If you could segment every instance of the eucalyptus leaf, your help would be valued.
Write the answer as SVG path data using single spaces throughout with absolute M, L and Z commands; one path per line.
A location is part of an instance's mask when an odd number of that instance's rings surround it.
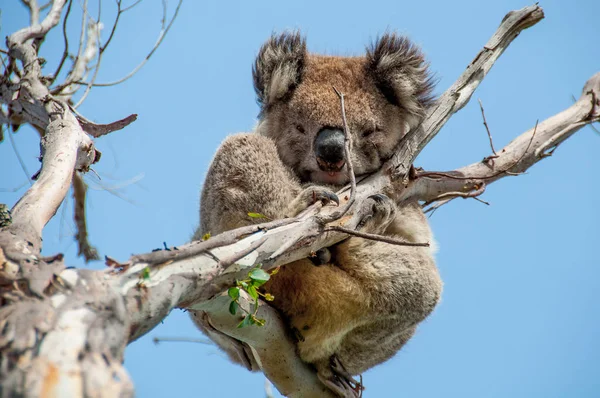
M 233 300 L 237 300 L 238 299 L 240 295 L 240 291 L 238 287 L 233 287 L 228 289 L 228 293 L 229 297 Z
M 238 307 L 238 303 L 236 301 L 232 301 L 229 306 L 229 311 L 232 315 L 236 315 Z

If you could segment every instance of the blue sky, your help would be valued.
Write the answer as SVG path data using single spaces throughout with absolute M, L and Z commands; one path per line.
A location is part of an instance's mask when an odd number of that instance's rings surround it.
M 566 142 L 552 156 L 533 167 L 528 174 L 493 183 L 483 197 L 491 207 L 472 200 L 457 200 L 435 212 L 430 220 L 440 247 L 438 263 L 445 285 L 442 303 L 395 358 L 364 374 L 365 397 L 600 397 L 600 297 L 598 175 L 600 168 L 600 135 L 587 127 Z M 88 223 L 91 240 L 102 253 L 121 260 L 156 247 L 181 244 L 190 237 L 198 221 L 199 190 L 212 155 L 226 134 L 251 130 L 258 112 L 251 83 L 250 67 L 257 50 L 272 31 L 298 27 L 307 35 L 309 50 L 326 54 L 359 55 L 373 38 L 388 29 L 408 34 L 423 47 L 439 80 L 438 94 L 450 86 L 494 31 L 507 11 L 531 4 L 523 1 L 398 2 L 381 0 L 316 2 L 246 1 L 209 2 L 188 0 L 162 47 L 136 76 L 118 87 L 94 89 L 80 111 L 89 118 L 105 124 L 136 112 L 140 119 L 126 129 L 96 140 L 103 157 L 95 169 L 102 180 L 89 173 Z M 568 107 L 579 94 L 586 80 L 600 69 L 598 48 L 600 1 L 542 1 L 547 19 L 521 34 L 496 64 L 472 99 L 482 99 L 497 148 L 540 121 Z M 188 343 L 152 344 L 152 337 L 201 337 L 184 313 L 175 310 L 160 326 L 127 348 L 125 364 L 134 380 L 138 397 L 264 396 L 263 377 L 230 364 L 214 346 Z M 490 153 L 477 102 L 473 101 L 453 118 L 418 159 L 417 165 L 427 169 L 449 170 L 477 161 Z M 148 0 L 124 16 L 114 42 L 105 55 L 98 82 L 110 81 L 128 73 L 153 45 L 160 26 L 161 2 Z M 70 198 L 44 231 L 44 253 L 64 252 L 69 265 L 83 266 L 73 242 L 72 202 Z M 13 205 L 25 189 L 10 192 L 27 181 L 8 138 L 0 146 L 0 202 Z M 25 127 L 13 136 L 30 176 L 37 170 L 38 137 Z M 19 1 L 2 6 L 2 37 L 25 25 L 29 19 Z M 52 72 L 61 50 L 60 29 L 51 33 L 42 50 Z M 71 27 L 76 42 L 81 3 L 74 1 Z M 106 2 L 102 10 L 107 27 L 113 16 L 112 2 Z M 102 268 L 100 261 L 87 267 Z

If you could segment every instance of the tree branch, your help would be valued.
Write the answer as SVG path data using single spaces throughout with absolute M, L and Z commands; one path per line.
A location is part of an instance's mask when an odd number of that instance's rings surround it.
M 458 79 L 436 102 L 429 110 L 420 127 L 409 132 L 401 142 L 399 149 L 387 166 L 392 170 L 394 177 L 406 181 L 411 165 L 422 150 L 437 134 L 453 114 L 457 112 L 465 106 L 478 86 L 496 61 L 522 31 L 534 25 L 544 18 L 543 9 L 536 4 L 516 11 L 509 12 L 503 19 L 498 29 Z
M 434 201 L 441 194 L 452 192 L 467 193 L 475 191 L 484 184 L 489 184 L 507 176 L 515 176 L 525 172 L 536 163 L 550 156 L 561 143 L 583 127 L 592 123 L 600 121 L 600 73 L 596 73 L 586 83 L 582 91 L 582 95 L 572 106 L 560 113 L 538 124 L 533 128 L 519 136 L 498 152 L 498 157 L 489 161 L 481 161 L 450 172 L 425 172 L 417 173 L 417 179 L 404 193 L 403 198 L 417 198 L 424 201 Z

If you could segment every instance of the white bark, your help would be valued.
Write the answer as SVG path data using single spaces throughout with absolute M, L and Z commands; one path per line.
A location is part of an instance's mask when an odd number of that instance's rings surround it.
M 340 241 L 347 236 L 340 232 L 324 232 L 324 219 L 334 209 L 315 205 L 294 219 L 277 221 L 227 232 L 203 242 L 193 242 L 173 250 L 134 256 L 124 265 L 108 259 L 113 268 L 107 271 L 65 269 L 61 256 L 43 258 L 40 254 L 41 230 L 64 198 L 74 170 L 85 170 L 99 157 L 85 131 L 94 137 L 123 127 L 135 118 L 104 126 L 93 125 L 82 117 L 76 117 L 61 102 L 54 100 L 40 81 L 41 73 L 35 51 L 27 41 L 44 34 L 59 22 L 64 1 L 55 1 L 44 22 L 9 36 L 11 56 L 22 61 L 25 74 L 19 83 L 0 81 L 0 101 L 19 111 L 20 118 L 44 130 L 42 170 L 37 181 L 13 209 L 13 224 L 0 231 L 0 281 L 2 286 L 13 286 L 5 305 L 0 310 L 0 374 L 3 396 L 26 395 L 54 395 L 63 397 L 102 396 L 133 396 L 133 387 L 121 364 L 125 346 L 154 327 L 175 307 L 207 310 L 220 331 L 252 345 L 259 356 L 265 372 L 279 390 L 291 396 L 324 396 L 323 388 L 312 370 L 296 357 L 294 344 L 286 337 L 284 324 L 274 309 L 263 305 L 258 315 L 268 321 L 264 327 L 237 328 L 238 319 L 227 312 L 228 298 L 219 294 L 246 276 L 248 268 L 260 263 L 266 270 L 308 256 L 311 252 Z M 586 83 L 582 97 L 570 108 L 538 125 L 533 136 L 533 130 L 526 132 L 500 151 L 498 158 L 445 173 L 409 172 L 413 160 L 453 114 L 464 106 L 495 61 L 519 33 L 544 17 L 540 7 L 532 6 L 508 14 L 492 38 L 455 84 L 441 97 L 420 128 L 408 134 L 398 153 L 383 170 L 357 184 L 356 199 L 345 216 L 328 224 L 353 229 L 357 223 L 356 210 L 367 196 L 383 192 L 399 201 L 415 198 L 428 202 L 476 193 L 495 180 L 525 170 L 581 127 L 600 119 L 600 73 Z M 339 197 L 350 196 L 347 188 Z

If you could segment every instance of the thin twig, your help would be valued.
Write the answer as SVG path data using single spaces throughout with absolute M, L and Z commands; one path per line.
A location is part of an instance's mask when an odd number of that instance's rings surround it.
M 529 142 L 527 146 L 523 152 L 520 157 L 511 164 L 503 169 L 491 175 L 485 176 L 459 176 L 448 173 L 440 172 L 430 172 L 426 171 L 422 172 L 417 172 L 416 178 L 429 177 L 444 177 L 452 179 L 461 180 L 487 180 L 492 179 L 499 176 L 503 174 L 514 175 L 518 175 L 523 173 L 512 173 L 508 171 L 518 165 L 528 152 L 534 139 L 538 126 L 539 120 L 537 120 L 532 134 Z
M 489 205 L 489 203 L 478 198 L 485 190 L 486 185 L 484 181 L 493 179 L 503 174 L 514 176 L 519 175 L 524 173 L 513 173 L 509 171 L 520 163 L 529 151 L 536 135 L 539 122 L 539 120 L 537 120 L 527 146 L 519 158 L 506 167 L 504 169 L 489 176 L 459 176 L 448 173 L 438 172 L 421 172 L 417 173 L 417 177 L 443 177 L 458 180 L 462 180 L 481 181 L 475 183 L 475 190 L 468 192 L 453 191 L 444 193 L 425 203 L 421 206 L 424 208 L 436 202 L 440 202 L 439 204 L 432 206 L 424 211 L 425 213 L 436 210 L 444 204 L 457 197 L 468 198 L 472 198 L 484 204 Z
M 71 72 L 73 73 L 78 67 L 83 54 L 84 45 L 87 31 L 86 27 L 86 23 L 87 9 L 88 0 L 84 0 L 82 7 L 83 8 L 82 13 L 81 29 L 77 56 Z M 67 82 L 70 80 L 67 76 Z M 78 78 L 72 80 L 80 80 Z
M 350 179 L 351 190 L 349 198 L 345 205 L 339 210 L 321 218 L 321 222 L 325 224 L 338 219 L 345 215 L 355 201 L 356 187 L 356 178 L 354 172 L 351 156 L 351 152 L 352 142 L 350 132 L 348 127 L 345 109 L 344 94 L 339 91 L 334 86 L 333 89 L 340 99 L 340 105 L 344 131 L 345 138 L 344 141 L 344 149 L 347 167 L 347 172 Z
M 375 234 L 361 232 L 339 226 L 328 226 L 323 232 L 334 231 L 341 232 L 358 237 L 371 240 L 384 242 L 390 244 L 402 246 L 419 247 L 429 247 L 430 243 L 427 242 L 423 243 L 408 242 L 403 240 Z
M 92 87 L 104 87 L 113 86 L 121 83 L 127 80 L 136 74 L 146 63 L 151 57 L 158 48 L 166 36 L 178 15 L 179 10 L 183 0 L 179 0 L 178 4 L 176 8 L 173 16 L 167 26 L 165 28 L 166 15 L 163 15 L 163 27 L 160 32 L 157 41 L 152 49 L 141 63 L 136 66 L 131 72 L 122 78 L 118 79 L 118 80 L 106 83 L 96 83 L 92 84 Z
M 97 77 L 100 67 L 102 59 L 102 52 L 99 51 L 100 45 L 100 38 L 101 22 L 94 22 L 96 23 L 90 24 L 88 36 L 88 44 L 86 47 L 86 59 L 89 61 L 94 58 L 95 53 L 97 53 L 97 62 L 95 66 L 94 73 L 87 85 L 83 95 L 73 107 L 75 110 L 84 102 L 88 95 Z M 95 45 L 90 43 L 94 43 L 95 41 Z
M 110 43 L 113 37 L 117 27 L 120 17 L 123 12 L 121 8 L 122 0 L 118 0 L 117 3 L 117 14 L 110 33 L 108 38 L 104 45 L 100 46 L 100 52 L 103 53 Z
M 65 62 L 68 57 L 69 49 L 69 45 L 67 31 L 67 23 L 70 13 L 73 0 L 69 0 L 69 2 L 63 23 L 62 30 L 63 34 L 64 46 L 64 51 L 58 66 L 51 78 L 49 84 L 53 84 L 56 79 L 57 79 L 59 74 L 63 67 Z
M 478 201 L 487 205 L 489 205 L 489 203 L 482 200 L 477 197 L 484 193 L 487 185 L 483 182 L 476 190 L 468 192 L 458 192 L 460 191 L 452 192 L 447 192 L 438 196 L 435 198 L 423 204 L 422 207 L 424 208 L 430 205 L 435 202 L 446 199 L 452 199 L 457 197 L 479 199 Z
M 483 159 L 485 160 L 482 161 L 486 162 L 490 161 L 490 160 L 498 157 L 498 155 L 494 147 L 493 142 L 492 136 L 485 115 L 484 110 L 481 99 L 478 99 L 483 120 L 483 123 L 485 127 L 489 140 L 490 145 L 493 155 L 494 156 L 489 156 Z
M 136 6 L 140 3 L 141 3 L 142 0 L 138 0 L 136 1 L 132 4 L 129 6 L 122 9 L 122 12 L 124 12 L 128 11 Z
M 154 337 L 153 340 L 154 344 L 158 344 L 162 342 L 178 342 L 197 343 L 209 345 L 213 345 L 214 343 L 207 339 L 188 338 L 184 338 L 166 337 L 168 338 L 162 337 Z

